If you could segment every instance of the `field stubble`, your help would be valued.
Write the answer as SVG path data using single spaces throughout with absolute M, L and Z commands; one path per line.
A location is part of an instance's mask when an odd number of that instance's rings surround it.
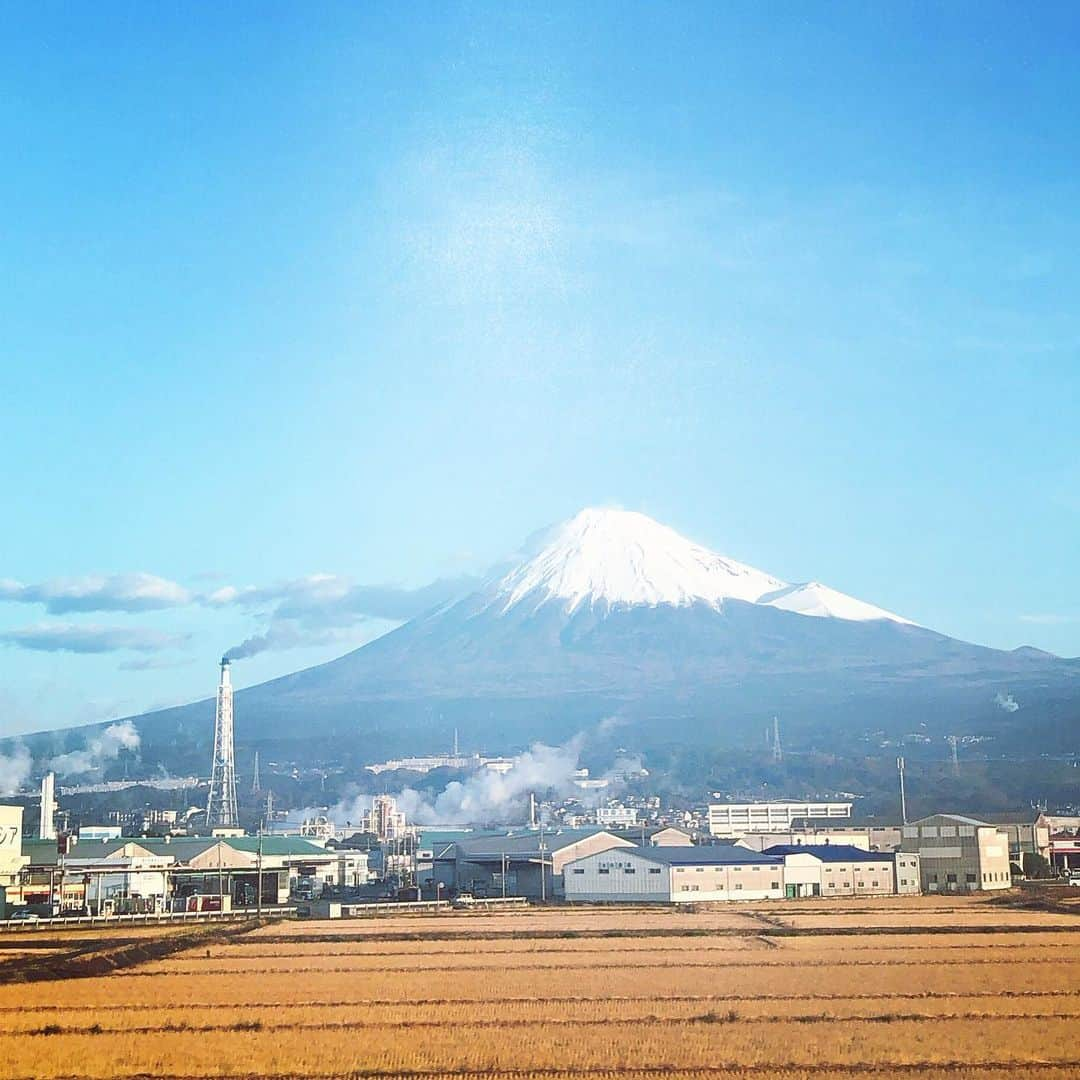
M 560 1077 L 775 1077 L 781 1080 L 857 1075 L 967 1078 L 1037 1076 L 1053 1080 L 1080 1073 L 1080 1050 L 1072 1036 L 1080 1022 L 1080 937 L 1036 920 L 1038 933 L 964 933 L 982 926 L 1007 926 L 1019 912 L 955 902 L 836 906 L 831 917 L 851 929 L 863 920 L 875 930 L 864 936 L 769 936 L 769 923 L 824 919 L 793 907 L 714 913 L 566 911 L 273 926 L 104 977 L 0 987 L 0 1061 L 11 1080 L 135 1076 L 469 1076 Z M 603 933 L 638 925 L 638 936 L 604 940 Z M 486 940 L 447 940 L 446 930 L 461 928 Z M 926 927 L 927 934 L 880 932 L 888 926 Z M 591 936 L 537 939 L 552 929 Z

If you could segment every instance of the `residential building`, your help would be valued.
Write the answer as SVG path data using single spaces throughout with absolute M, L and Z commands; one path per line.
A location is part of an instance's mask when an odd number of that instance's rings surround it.
M 919 855 L 921 885 L 924 892 L 964 892 L 1008 889 L 1011 885 L 1009 836 L 1007 832 L 983 821 L 961 815 L 938 814 L 904 825 L 901 852 Z
M 567 902 L 691 903 L 708 901 L 782 899 L 784 895 L 784 860 L 731 845 L 624 847 L 582 855 L 567 864 L 564 871 L 564 892 Z
M 1061 873 L 1080 868 L 1080 816 L 1050 815 L 1044 814 L 1040 818 L 1038 824 L 1046 828 L 1048 835 L 1048 848 L 1046 855 L 1054 870 Z

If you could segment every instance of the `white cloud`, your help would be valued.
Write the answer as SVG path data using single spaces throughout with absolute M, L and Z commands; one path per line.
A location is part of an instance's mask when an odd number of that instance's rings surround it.
M 182 646 L 188 639 L 187 635 L 170 634 L 155 629 L 140 627 L 113 627 L 67 623 L 33 625 L 0 632 L 0 643 L 32 651 L 95 654 L 124 650 L 149 653 Z
M 152 574 L 137 572 L 110 576 L 94 575 L 75 578 L 52 579 L 38 584 L 25 584 L 8 579 L 0 580 L 0 601 L 43 605 L 49 614 L 102 611 L 137 612 L 183 606 L 191 603 L 193 597 L 190 591 L 177 583 Z

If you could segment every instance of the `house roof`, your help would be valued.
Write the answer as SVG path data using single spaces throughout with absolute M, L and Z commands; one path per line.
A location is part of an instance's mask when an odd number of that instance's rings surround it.
M 796 854 L 809 854 L 826 863 L 853 862 L 876 862 L 893 859 L 892 852 L 873 852 L 845 844 L 823 844 L 819 845 L 775 845 L 764 850 L 766 854 L 781 856 Z

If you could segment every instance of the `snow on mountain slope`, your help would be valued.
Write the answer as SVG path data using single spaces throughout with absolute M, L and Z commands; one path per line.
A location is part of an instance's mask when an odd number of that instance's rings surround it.
M 703 602 L 718 610 L 726 598 L 754 602 L 762 595 L 782 589 L 785 583 L 756 569 L 721 556 L 687 540 L 673 530 L 638 512 L 587 508 L 548 534 L 540 552 L 507 574 L 495 585 L 493 605 L 503 613 L 526 601 L 535 607 L 550 601 L 561 602 L 570 613 L 584 604 L 590 607 L 686 605 Z
M 816 582 L 791 585 L 766 573 L 703 548 L 642 513 L 621 510 L 585 509 L 568 521 L 542 534 L 532 555 L 498 581 L 488 591 L 487 608 L 501 615 L 520 605 L 532 610 L 554 601 L 569 615 L 582 607 L 602 610 L 620 607 L 705 604 L 718 611 L 727 599 L 768 606 L 801 615 L 859 621 L 885 620 L 914 626 L 909 620 Z
M 759 597 L 756 603 L 808 616 L 837 618 L 855 621 L 887 620 L 906 625 L 917 625 L 907 619 L 816 582 L 792 585 Z

